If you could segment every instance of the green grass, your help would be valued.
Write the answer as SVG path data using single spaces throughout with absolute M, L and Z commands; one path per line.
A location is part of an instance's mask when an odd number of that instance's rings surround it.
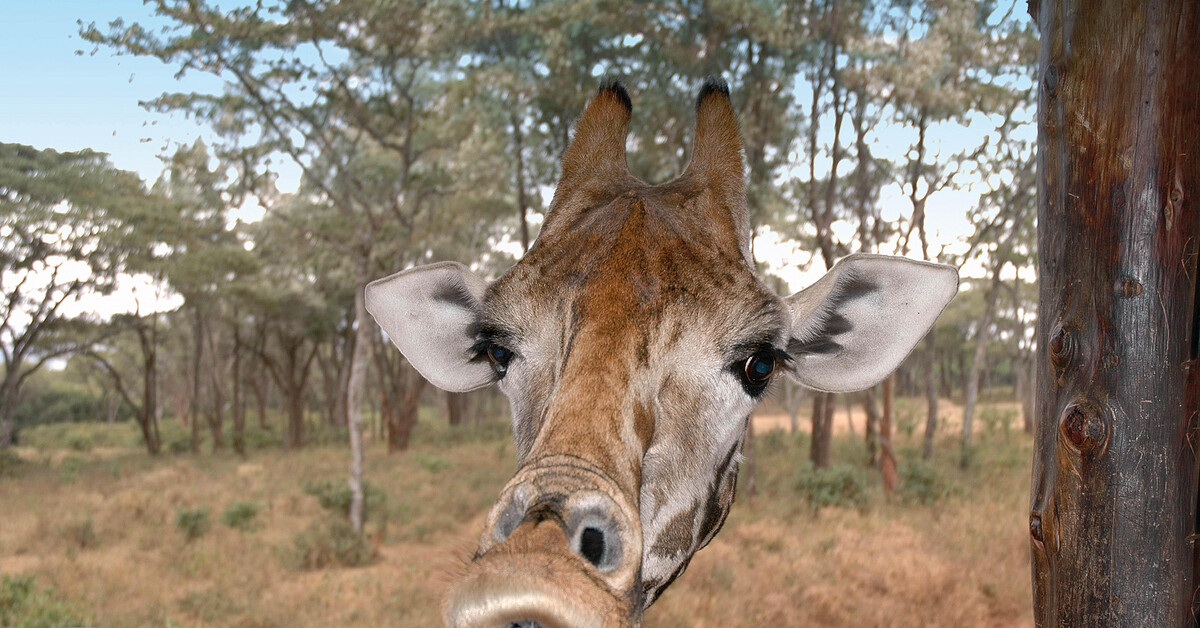
M 39 587 L 32 576 L 6 576 L 0 576 L 0 626 L 16 628 L 58 628 L 64 626 L 79 626 L 91 623 L 85 610 L 76 603 L 62 599 L 53 588 Z

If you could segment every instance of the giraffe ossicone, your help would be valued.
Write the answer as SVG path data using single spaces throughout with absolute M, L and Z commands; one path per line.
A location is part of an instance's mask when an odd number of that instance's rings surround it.
M 410 363 L 436 386 L 456 392 L 497 384 L 510 400 L 519 468 L 488 515 L 475 555 L 444 604 L 446 623 L 458 627 L 536 626 L 553 627 L 640 625 L 643 613 L 720 529 L 730 508 L 748 419 L 771 379 L 784 373 L 819 391 L 844 392 L 873 386 L 896 368 L 928 330 L 958 289 L 958 275 L 953 267 L 877 255 L 850 255 L 804 291 L 781 299 L 758 279 L 752 262 L 741 143 L 735 114 L 724 82 L 709 81 L 698 95 L 692 161 L 678 178 L 656 185 L 639 180 L 626 169 L 625 140 L 632 109 L 628 95 L 618 83 L 604 85 L 586 106 L 563 158 L 561 176 L 540 235 L 522 260 L 490 284 L 455 262 L 416 267 L 368 285 L 366 307 Z

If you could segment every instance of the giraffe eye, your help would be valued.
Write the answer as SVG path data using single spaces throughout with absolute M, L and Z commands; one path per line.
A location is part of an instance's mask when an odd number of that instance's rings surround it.
M 498 375 L 503 376 L 513 355 L 512 351 L 502 346 L 493 343 L 488 345 L 486 349 L 487 357 L 492 364 Z
M 765 384 L 770 378 L 776 370 L 777 362 L 775 355 L 767 353 L 756 353 L 748 358 L 744 366 L 744 373 L 747 381 L 752 384 L 756 385 Z
M 764 347 L 751 354 L 743 361 L 738 361 L 730 364 L 729 368 L 739 380 L 745 392 L 753 398 L 760 398 L 765 391 L 773 375 L 786 360 L 786 355 L 781 351 L 768 347 Z

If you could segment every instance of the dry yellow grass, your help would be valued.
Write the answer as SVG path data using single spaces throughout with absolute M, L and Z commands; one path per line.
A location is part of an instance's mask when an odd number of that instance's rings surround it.
M 29 574 L 86 608 L 101 626 L 390 626 L 437 625 L 440 595 L 476 541 L 487 508 L 513 470 L 513 449 L 501 426 L 491 425 L 475 434 L 422 425 L 410 452 L 387 458 L 379 447 L 369 450 L 368 478 L 388 494 L 387 528 L 371 528 L 382 558 L 370 566 L 303 572 L 286 569 L 277 554 L 322 513 L 314 498 L 302 492 L 306 481 L 343 477 L 347 457 L 340 446 L 317 447 L 297 452 L 263 450 L 244 461 L 232 455 L 168 456 L 153 461 L 134 449 L 85 453 L 25 449 L 22 456 L 35 460 L 0 478 L 0 574 Z M 797 492 L 794 479 L 807 455 L 804 435 L 759 434 L 757 496 L 740 496 L 725 529 L 645 617 L 647 626 L 1031 626 L 1025 515 L 1030 445 L 1025 435 L 984 435 L 975 468 L 957 471 L 952 438 L 938 456 L 950 495 L 929 506 L 879 495 L 877 478 L 867 470 L 857 472 L 867 482 L 868 504 L 861 508 L 828 508 L 814 515 Z M 177 508 L 208 507 L 214 524 L 206 536 L 188 544 L 173 523 Z M 238 500 L 262 504 L 259 530 L 243 533 L 219 524 L 219 513 Z M 860 465 L 862 444 L 842 435 L 834 458 Z

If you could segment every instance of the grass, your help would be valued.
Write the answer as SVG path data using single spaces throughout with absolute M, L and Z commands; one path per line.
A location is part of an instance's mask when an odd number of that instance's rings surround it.
M 355 547 L 338 528 L 347 457 L 337 442 L 294 451 L 255 449 L 246 460 L 231 453 L 146 457 L 128 424 L 86 426 L 90 448 L 78 449 L 67 438 L 78 433 L 59 425 L 56 433 L 24 432 L 20 462 L 8 464 L 0 480 L 0 573 L 24 579 L 18 592 L 44 609 L 105 626 L 179 625 L 210 626 L 438 625 L 442 592 L 474 548 L 487 510 L 516 467 L 507 422 L 497 421 L 456 429 L 425 416 L 414 431 L 411 450 L 389 457 L 378 442 L 369 446 L 366 475 L 374 489 L 366 538 Z M 645 616 L 648 627 L 799 625 L 848 626 L 1031 626 L 1026 515 L 1031 442 L 1018 428 L 1006 433 L 983 430 L 972 467 L 958 469 L 958 441 L 948 430 L 941 435 L 933 462 L 920 462 L 920 430 L 895 436 L 902 488 L 884 497 L 877 472 L 866 466 L 861 437 L 839 436 L 835 441 L 836 470 L 816 475 L 807 465 L 808 435 L 771 432 L 756 437 L 756 495 L 741 491 L 724 529 Z M 221 521 L 190 541 L 175 526 L 176 512 L 203 510 Z M 295 561 L 297 539 L 308 543 Z

